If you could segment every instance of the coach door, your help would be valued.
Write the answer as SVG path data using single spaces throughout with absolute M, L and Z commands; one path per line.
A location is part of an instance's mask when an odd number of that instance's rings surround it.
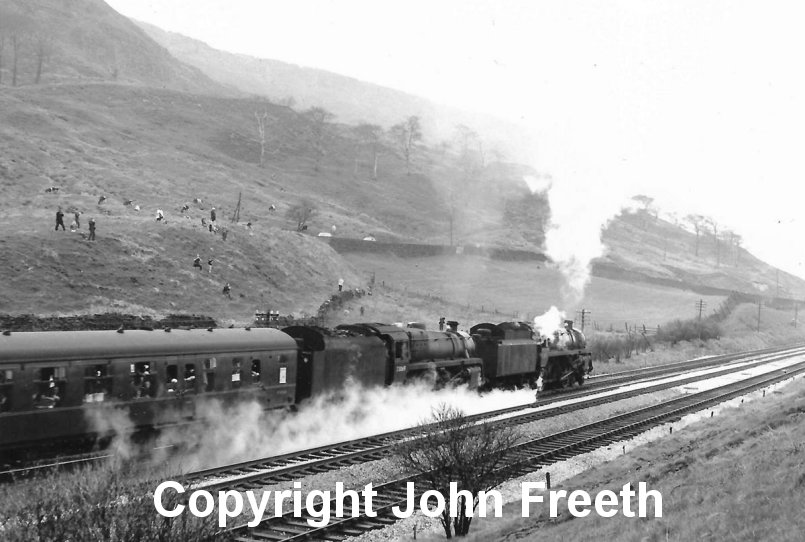
M 314 352 L 303 348 L 302 339 L 295 339 L 299 345 L 298 352 L 296 391 L 296 401 L 297 405 L 301 401 L 310 397 L 312 393 L 314 357 Z

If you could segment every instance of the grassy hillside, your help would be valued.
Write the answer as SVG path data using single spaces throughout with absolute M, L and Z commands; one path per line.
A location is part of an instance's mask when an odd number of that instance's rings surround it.
M 346 274 L 349 285 L 363 285 L 336 254 L 315 238 L 288 233 L 296 224 L 285 216 L 289 208 L 306 198 L 317 211 L 309 223 L 309 232 L 328 231 L 336 224 L 339 235 L 362 236 L 370 232 L 383 239 L 444 238 L 444 202 L 430 178 L 418 172 L 407 176 L 403 160 L 387 148 L 380 161 L 381 176 L 374 182 L 365 167 L 355 177 L 355 144 L 348 127 L 328 126 L 325 156 L 321 157 L 318 172 L 307 119 L 291 109 L 263 102 L 195 95 L 132 85 L 97 83 L 81 85 L 60 84 L 1 89 L 0 101 L 0 184 L 3 188 L 4 253 L 18 255 L 0 262 L 3 274 L 21 281 L 4 293 L 15 311 L 71 310 L 103 305 L 108 296 L 92 302 L 86 291 L 74 285 L 73 265 L 49 264 L 62 251 L 79 247 L 75 236 L 53 232 L 56 208 L 83 211 L 84 229 L 90 216 L 98 221 L 98 237 L 118 247 L 98 255 L 99 278 L 87 281 L 102 287 L 104 277 L 119 284 L 134 284 L 133 278 L 157 288 L 148 280 L 180 280 L 178 270 L 187 267 L 197 252 L 205 258 L 226 249 L 226 258 L 243 266 L 241 274 L 229 277 L 236 292 L 249 293 L 248 314 L 252 312 L 259 294 L 276 296 L 282 312 L 308 311 L 321 303 L 339 274 Z M 132 304 L 157 310 L 175 307 L 195 311 L 209 308 L 179 287 L 169 297 L 163 284 L 159 292 L 143 289 L 125 295 Z M 241 195 L 240 224 L 227 223 L 232 233 L 227 242 L 201 231 L 201 221 L 215 205 L 220 223 L 232 217 Z M 254 111 L 266 111 L 271 134 L 270 162 L 259 168 L 259 147 L 254 138 Z M 66 290 L 47 300 L 37 299 L 44 285 L 63 284 L 53 277 L 63 277 Z M 494 220 L 494 206 L 474 213 L 473 217 Z M 156 224 L 154 218 L 157 208 L 166 212 L 167 225 Z M 183 218 L 180 207 L 196 199 L 202 200 Z M 424 152 L 418 159 L 429 169 L 434 158 Z M 254 237 L 246 235 L 245 222 L 254 222 Z M 452 172 L 449 166 L 432 167 L 445 176 Z M 277 281 L 266 288 L 264 272 Z M 273 270 L 282 268 L 287 280 L 281 280 Z M 17 277 L 21 267 L 32 271 Z
M 424 98 L 331 72 L 291 64 L 272 59 L 258 58 L 217 50 L 200 41 L 175 33 L 167 32 L 147 23 L 135 21 L 148 35 L 171 52 L 177 59 L 201 70 L 215 81 L 253 95 L 264 96 L 274 102 L 292 104 L 300 110 L 315 106 L 321 106 L 335 113 L 340 121 L 352 124 L 370 122 L 388 127 L 411 115 L 418 115 L 422 120 L 426 137 L 434 141 L 449 140 L 454 137 L 456 124 L 464 124 L 482 134 L 487 151 L 504 152 L 513 160 L 526 155 L 529 148 L 526 134 L 520 126 L 482 113 L 464 111 L 448 105 L 438 104 Z
M 555 268 L 531 262 L 509 262 L 462 255 L 424 258 L 399 258 L 388 255 L 348 254 L 344 257 L 365 277 L 374 273 L 378 284 L 383 284 L 414 297 L 432 297 L 456 302 L 459 313 L 463 313 L 460 307 L 468 307 L 479 314 L 483 308 L 494 316 L 497 309 L 497 320 L 510 319 L 516 313 L 520 319 L 529 320 L 545 312 L 553 305 L 561 305 L 562 276 Z M 689 318 L 695 316 L 694 303 L 702 298 L 709 307 L 716 308 L 724 298 L 720 296 L 703 296 L 692 292 L 648 284 L 632 283 L 594 277 L 583 299 L 575 306 L 559 306 L 572 318 L 576 318 L 576 311 L 585 308 L 593 313 L 587 316 L 587 325 L 591 328 L 596 325 L 603 330 L 613 327 L 622 330 L 625 324 L 655 326 L 676 318 Z M 437 305 L 426 313 L 413 319 L 436 322 L 439 316 L 452 316 L 438 313 L 442 309 Z M 406 320 L 401 313 L 396 320 Z
M 130 21 L 116 12 L 101 0 L 73 0 L 66 2 L 51 0 L 0 0 L 0 35 L 4 39 L 3 58 L 0 82 L 10 86 L 14 80 L 13 68 L 15 56 L 17 60 L 16 85 L 74 82 L 96 80 L 145 83 L 156 86 L 194 92 L 224 92 L 224 87 L 207 78 L 198 70 L 178 61 Z M 12 39 L 19 44 L 18 54 L 14 54 Z
M 649 488 L 660 492 L 663 499 L 663 518 L 625 518 L 620 512 L 612 518 L 602 518 L 594 511 L 586 518 L 574 518 L 566 511 L 554 519 L 548 517 L 547 506 L 536 504 L 531 507 L 531 518 L 522 518 L 520 501 L 509 503 L 503 508 L 503 518 L 476 519 L 468 541 L 559 540 L 584 540 L 599 539 L 623 541 L 669 540 L 730 540 L 741 541 L 770 540 L 790 541 L 801 540 L 805 522 L 798 506 L 805 497 L 805 478 L 802 474 L 803 443 L 805 438 L 803 380 L 798 379 L 787 386 L 745 404 L 722 410 L 718 415 L 680 429 L 677 423 L 672 436 L 657 439 L 637 447 L 627 446 L 628 452 L 598 467 L 553 484 L 554 489 L 583 489 L 593 496 L 606 488 L 617 492 L 627 483 L 647 482 Z M 613 458 L 612 452 L 594 452 L 587 461 L 594 461 L 596 455 Z M 558 466 L 550 468 L 556 481 Z M 544 475 L 540 473 L 528 481 L 540 480 Z
M 179 61 L 100 0 L 78 0 L 68 5 L 50 0 L 0 0 L 0 32 L 7 37 L 18 31 L 8 23 L 14 19 L 27 31 L 16 86 L 10 86 L 9 50 L 4 51 L 0 87 L 0 222 L 6 234 L 0 241 L 0 273 L 7 278 L 0 287 L 3 312 L 64 313 L 129 309 L 147 313 L 204 312 L 225 321 L 247 322 L 256 308 L 311 314 L 329 296 L 338 278 L 344 277 L 349 288 L 366 286 L 373 271 L 378 282 L 387 281 L 386 298 L 375 297 L 376 319 L 433 321 L 449 312 L 471 317 L 538 314 L 561 301 L 556 271 L 467 257 L 415 260 L 359 256 L 344 258 L 314 236 L 320 231 L 357 239 L 372 234 L 380 241 L 476 244 L 540 251 L 549 211 L 543 194 L 531 195 L 522 178 L 535 172 L 530 167 L 491 160 L 472 145 L 443 145 L 425 138 L 412 151 L 409 165 L 392 133 L 381 129 L 375 142 L 337 118 L 319 126 L 309 114 L 256 97 L 238 98 Z M 627 215 L 615 221 L 603 235 L 609 250 L 605 260 L 621 272 L 747 291 L 777 288 L 774 270 L 741 251 L 735 265 L 728 252 L 716 267 L 703 237 L 700 258 L 691 256 L 692 234 L 665 222 Z M 603 328 L 631 323 L 654 325 L 670 318 L 685 317 L 700 295 L 635 283 L 631 274 L 628 283 L 598 277 L 579 306 L 561 307 L 571 314 L 583 306 Z M 98 222 L 98 242 L 89 245 L 79 234 L 52 231 L 59 206 L 67 213 L 82 212 L 82 234 L 90 217 Z M 53 48 L 37 85 L 32 82 L 37 68 L 31 56 L 38 35 L 47 35 Z M 289 211 L 303 202 L 314 211 L 305 234 L 297 234 Z M 213 205 L 229 233 L 227 240 L 201 229 Z M 802 296 L 803 282 L 780 273 L 781 296 Z M 195 255 L 216 260 L 214 274 L 201 276 L 190 266 Z M 261 166 L 257 119 L 265 115 L 265 164 Z M 225 300 L 220 293 L 224 283 L 231 282 L 235 299 Z M 164 210 L 167 224 L 154 221 L 157 208 Z M 231 222 L 240 198 L 239 222 Z M 719 297 L 706 300 L 715 309 Z
M 770 297 L 805 299 L 805 281 L 788 273 L 778 270 L 755 257 L 745 249 L 719 237 L 718 246 L 712 233 L 704 232 L 700 234 L 698 242 L 698 255 L 696 235 L 682 227 L 641 211 L 637 213 L 624 213 L 610 223 L 601 236 L 609 251 L 602 260 L 626 270 L 635 270 L 652 277 L 669 279 L 696 286 L 709 286 Z

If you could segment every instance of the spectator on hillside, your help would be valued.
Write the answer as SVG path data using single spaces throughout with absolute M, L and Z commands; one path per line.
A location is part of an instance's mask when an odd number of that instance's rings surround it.
M 338 283 L 338 291 L 340 292 L 343 290 L 344 280 L 343 278 L 339 278 Z
M 107 198 L 106 197 L 106 196 L 101 195 L 103 196 L 100 196 L 98 201 L 98 205 L 102 204 Z
M 228 234 L 228 230 L 227 228 L 223 228 L 221 234 L 222 232 L 222 237 L 223 241 L 226 241 Z
M 182 213 L 184 213 L 190 209 L 190 205 L 185 203 L 182 207 L 181 210 Z
M 213 266 L 214 260 L 213 258 L 209 258 L 208 261 L 208 273 L 210 273 L 211 274 Z
M 224 294 L 227 298 L 231 299 L 231 288 L 229 283 L 228 282 L 224 285 L 223 290 L 223 296 Z
M 89 240 L 91 241 L 95 241 L 95 237 L 96 225 L 94 218 L 89 219 Z
M 199 257 L 198 253 L 193 262 L 193 267 L 198 269 L 203 270 L 203 268 L 201 262 L 200 255 Z
M 77 229 L 77 225 L 75 220 L 71 222 L 71 232 L 75 233 Z
M 74 218 L 76 226 L 76 228 L 80 228 L 80 218 L 81 212 L 77 210 L 74 213 Z
M 162 210 L 161 209 L 157 209 L 156 214 L 156 221 L 159 222 L 163 221 L 164 219 L 164 214 Z
M 210 213 L 210 219 L 213 224 L 216 220 L 216 212 L 215 207 L 212 207 Z
M 59 207 L 56 213 L 56 223 L 55 230 L 57 231 L 59 226 L 61 226 L 63 231 L 65 231 L 64 221 L 63 223 L 64 214 L 62 211 L 61 207 Z

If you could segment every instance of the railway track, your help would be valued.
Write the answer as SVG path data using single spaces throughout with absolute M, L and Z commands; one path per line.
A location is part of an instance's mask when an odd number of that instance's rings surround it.
M 408 428 L 303 451 L 194 472 L 184 476 L 185 483 L 211 491 L 234 489 L 242 491 L 259 489 L 268 485 L 296 480 L 300 478 L 388 457 L 397 443 L 418 433 L 421 428 Z M 556 396 L 538 402 L 467 416 L 469 420 L 477 422 L 508 416 L 495 422 L 510 425 L 521 425 L 547 418 L 599 405 L 667 389 L 735 372 L 735 364 L 720 370 L 668 382 L 661 382 L 644 387 L 605 395 L 600 394 L 618 389 L 623 382 L 610 382 L 573 394 L 559 394 L 563 401 L 593 395 L 594 397 L 569 404 L 550 406 Z M 768 354 L 751 363 L 739 366 L 739 370 L 744 370 L 799 354 L 805 353 L 805 348 L 795 348 L 783 353 Z M 650 379 L 662 378 L 655 374 Z
M 686 414 L 704 409 L 750 392 L 805 373 L 805 362 L 800 362 L 783 370 L 778 370 L 675 399 L 541 438 L 522 443 L 512 449 L 508 460 L 501 470 L 509 478 L 515 478 L 545 466 L 639 434 L 650 428 L 679 419 Z M 316 523 L 320 518 L 307 515 L 305 511 L 299 516 L 289 512 L 279 516 L 265 519 L 254 528 L 239 524 L 225 533 L 240 542 L 264 541 L 339 540 L 389 525 L 397 521 L 391 510 L 395 506 L 404 507 L 407 497 L 407 483 L 419 481 L 419 477 L 414 476 L 372 485 L 378 496 L 374 498 L 376 517 L 360 516 L 332 519 L 326 526 L 316 528 L 309 526 L 308 519 Z M 351 502 L 344 505 L 344 516 L 352 516 Z M 416 499 L 420 497 L 424 490 L 416 491 Z M 335 509 L 332 501 L 330 510 Z
M 203 484 L 204 480 L 243 477 L 246 484 L 253 477 L 270 470 L 278 471 L 296 465 L 310 463 L 306 471 L 283 470 L 276 473 L 275 481 L 285 481 L 302 476 L 384 457 L 391 445 L 408 434 L 411 429 L 407 429 L 302 451 L 209 469 L 188 474 L 187 479 Z M 802 349 L 805 353 L 805 347 L 766 348 L 748 353 L 729 354 L 694 360 L 687 360 L 644 369 L 636 369 L 590 377 L 582 390 L 571 392 L 564 390 L 558 393 L 549 392 L 537 402 L 472 416 L 477 420 L 509 414 L 529 408 L 546 406 L 557 399 L 575 399 L 608 391 L 619 386 L 705 368 L 734 363 L 759 356 L 773 356 Z M 102 451 L 76 455 L 55 457 L 27 465 L 20 465 L 0 470 L 0 483 L 55 469 L 70 469 L 103 462 L 112 458 L 112 454 Z M 612 398 L 587 402 L 582 408 L 617 399 Z M 562 414 L 558 406 L 550 415 Z M 619 398 L 631 397 L 639 393 L 633 393 Z M 660 387 L 640 392 L 656 391 Z M 524 418 L 521 423 L 532 421 Z

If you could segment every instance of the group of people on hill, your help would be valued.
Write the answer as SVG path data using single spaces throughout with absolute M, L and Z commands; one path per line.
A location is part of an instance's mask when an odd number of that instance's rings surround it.
M 228 231 L 226 227 L 220 228 L 216 225 L 217 213 L 215 207 L 211 207 L 209 223 L 202 217 L 202 225 L 208 228 L 211 233 L 216 233 L 220 230 L 224 241 L 227 239 Z M 65 214 L 61 206 L 59 206 L 56 212 L 56 217 L 55 232 L 61 227 L 62 231 L 66 231 L 64 220 Z M 81 227 L 81 218 L 82 212 L 74 209 L 73 214 L 74 219 L 70 225 L 70 231 L 77 232 Z M 96 241 L 96 223 L 94 218 L 90 218 L 88 225 L 89 234 L 84 237 L 91 241 Z M 163 209 L 157 209 L 155 219 L 156 221 L 164 224 L 167 223 Z M 200 255 L 197 255 L 193 261 L 193 267 L 203 271 L 203 267 Z M 231 300 L 231 286 L 227 281 L 223 288 L 223 295 Z M 212 273 L 214 258 L 207 259 L 208 273 Z M 184 204 L 180 211 L 184 213 L 190 209 L 189 204 Z M 99 206 L 108 198 L 101 196 L 98 202 Z M 248 222 L 247 227 L 251 232 L 252 223 Z M 128 199 L 125 205 L 129 205 L 134 202 Z M 200 200 L 197 199 L 193 200 L 200 204 Z
M 65 215 L 61 207 L 58 207 L 56 214 L 56 220 L 55 231 L 58 231 L 61 226 L 62 231 L 66 231 L 64 220 Z M 70 227 L 71 232 L 76 232 L 81 228 L 80 221 L 81 211 L 75 210 L 74 213 L 74 219 L 71 224 Z M 94 218 L 90 218 L 88 222 L 89 233 L 88 240 L 95 241 L 96 224 Z

